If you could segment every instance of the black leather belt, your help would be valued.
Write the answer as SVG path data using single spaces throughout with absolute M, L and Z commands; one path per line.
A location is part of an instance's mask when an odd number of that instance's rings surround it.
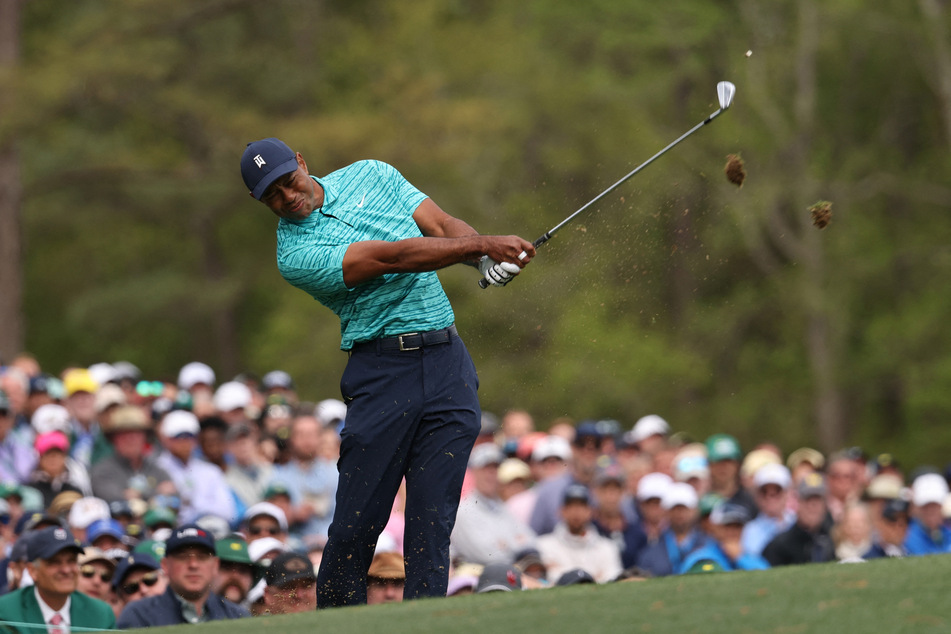
M 414 333 L 408 333 L 395 336 L 379 338 L 374 340 L 356 343 L 350 350 L 350 354 L 367 352 L 396 353 L 418 350 L 423 347 L 448 343 L 454 337 L 458 335 L 456 326 L 453 325 L 444 329 Z

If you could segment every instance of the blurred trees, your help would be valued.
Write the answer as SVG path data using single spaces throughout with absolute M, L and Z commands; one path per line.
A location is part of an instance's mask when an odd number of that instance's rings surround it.
M 689 0 L 637 5 L 610 0 L 576 3 L 482 0 L 219 1 L 93 0 L 81 3 L 24 3 L 21 62 L 0 88 L 13 103 L 0 126 L 0 147 L 19 140 L 23 192 L 26 346 L 51 371 L 69 364 L 130 359 L 151 376 L 172 377 L 187 360 L 204 359 L 225 376 L 244 370 L 287 369 L 311 399 L 335 397 L 341 366 L 338 323 L 331 313 L 279 279 L 274 262 L 274 219 L 244 193 L 236 165 L 245 142 L 278 135 L 304 154 L 313 173 L 323 174 L 359 158 L 387 159 L 442 206 L 484 232 L 538 236 L 715 109 L 715 82 L 730 78 L 739 88 L 733 110 L 658 161 L 553 239 L 521 278 L 505 289 L 478 290 L 472 269 L 458 266 L 440 273 L 480 372 L 484 408 L 527 407 L 545 424 L 556 416 L 616 418 L 629 427 L 641 414 L 657 413 L 697 437 L 727 429 L 750 443 L 771 438 L 789 449 L 806 442 L 830 449 L 847 442 L 896 451 L 914 462 L 942 459 L 951 439 L 945 421 L 951 411 L 947 280 L 951 263 L 949 203 L 948 9 L 934 0 L 864 4 L 852 0 L 706 3 Z M 741 152 L 750 176 L 739 191 L 722 176 L 726 153 Z M 821 232 L 811 226 L 807 207 L 821 198 L 834 202 L 832 225 Z

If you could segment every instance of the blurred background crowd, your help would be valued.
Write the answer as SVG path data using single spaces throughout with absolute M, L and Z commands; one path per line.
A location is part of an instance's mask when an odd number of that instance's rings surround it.
M 218 562 L 207 570 L 209 592 L 243 609 L 219 618 L 315 609 L 315 576 L 334 511 L 340 433 L 346 423 L 346 406 L 335 398 L 311 402 L 298 398 L 293 377 L 279 370 L 221 381 L 212 368 L 198 361 L 182 367 L 175 381 L 149 380 L 132 363 L 104 363 L 49 373 L 24 354 L 0 370 L 0 595 L 31 586 L 34 553 L 56 541 L 44 531 L 64 529 L 77 540 L 77 591 L 110 604 L 120 627 L 159 625 L 130 604 L 171 593 L 184 596 L 176 562 L 200 567 L 206 557 Z M 537 427 L 530 412 L 513 410 L 498 416 L 484 412 L 482 432 L 472 453 L 450 550 L 454 564 L 448 594 L 650 579 L 654 577 L 831 561 L 856 562 L 879 557 L 934 554 L 951 551 L 949 482 L 941 469 L 916 464 L 909 470 L 889 454 L 870 455 L 857 446 L 827 454 L 806 446 L 787 451 L 770 442 L 767 429 L 758 445 L 743 448 L 735 437 L 722 433 L 699 439 L 650 413 L 628 426 L 614 420 L 556 420 Z M 380 539 L 368 579 L 369 603 L 402 600 L 403 496 L 399 495 Z M 178 548 L 172 561 L 167 545 Z

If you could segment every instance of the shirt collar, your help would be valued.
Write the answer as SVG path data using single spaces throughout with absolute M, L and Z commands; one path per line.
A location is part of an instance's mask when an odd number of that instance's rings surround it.
M 48 624 L 54 614 L 59 613 L 62 617 L 63 621 L 61 625 L 68 626 L 71 624 L 70 616 L 71 596 L 67 597 L 66 601 L 60 610 L 54 610 L 44 601 L 35 585 L 33 591 L 43 616 L 44 622 Z
M 195 604 L 186 600 L 177 594 L 173 592 L 173 595 L 181 606 L 182 614 L 186 621 L 193 624 L 205 621 L 207 620 L 207 603 L 200 616 Z

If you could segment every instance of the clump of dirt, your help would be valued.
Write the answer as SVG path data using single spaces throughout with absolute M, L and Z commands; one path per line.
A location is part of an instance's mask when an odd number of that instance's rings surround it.
M 832 212 L 832 203 L 828 201 L 819 201 L 811 206 L 809 209 L 812 219 L 813 224 L 820 229 L 824 229 L 831 222 Z
M 724 170 L 728 181 L 741 188 L 746 178 L 746 172 L 742 158 L 737 154 L 729 154 L 727 157 L 727 162 Z

